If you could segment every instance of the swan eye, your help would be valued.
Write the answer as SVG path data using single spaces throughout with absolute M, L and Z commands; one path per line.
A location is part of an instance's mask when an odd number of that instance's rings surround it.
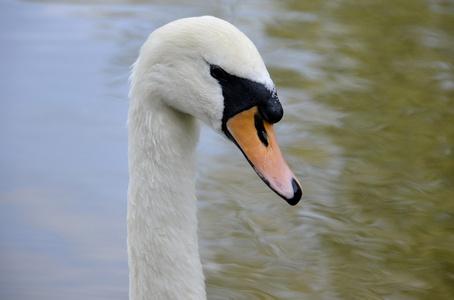
M 210 68 L 210 72 L 211 76 L 218 80 L 219 81 L 226 81 L 227 79 L 227 73 L 220 67 L 215 65 L 211 65 Z

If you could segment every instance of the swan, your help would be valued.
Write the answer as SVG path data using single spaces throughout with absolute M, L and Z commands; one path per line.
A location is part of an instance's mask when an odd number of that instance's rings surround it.
M 210 16 L 202 16 L 176 20 L 156 29 L 142 46 L 138 57 L 132 68 L 130 79 L 130 105 L 128 118 L 129 146 L 128 152 L 130 177 L 128 191 L 127 238 L 130 273 L 130 299 L 206 299 L 204 277 L 198 250 L 195 185 L 196 163 L 196 147 L 200 132 L 198 119 L 235 144 L 240 149 L 255 171 L 271 189 L 291 205 L 295 205 L 302 197 L 302 190 L 299 182 L 284 160 L 274 134 L 273 125 L 283 117 L 283 110 L 278 98 L 274 84 L 256 47 L 240 30 L 226 21 Z

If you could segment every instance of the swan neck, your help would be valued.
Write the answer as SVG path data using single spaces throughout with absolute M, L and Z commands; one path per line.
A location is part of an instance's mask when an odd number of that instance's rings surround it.
M 168 106 L 163 102 L 131 97 L 129 120 L 129 159 L 130 181 L 128 193 L 128 247 L 130 271 L 130 299 L 206 299 L 203 272 L 198 252 L 197 229 L 197 212 L 195 192 L 196 158 L 196 149 L 200 130 L 198 122 L 191 116 L 180 112 Z

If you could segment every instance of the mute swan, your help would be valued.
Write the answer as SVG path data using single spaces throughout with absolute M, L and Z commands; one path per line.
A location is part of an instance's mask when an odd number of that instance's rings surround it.
M 154 31 L 143 45 L 130 77 L 129 144 L 129 165 L 130 179 L 128 193 L 128 248 L 130 272 L 130 299 L 206 299 L 204 280 L 198 249 L 195 186 L 196 160 L 196 148 L 200 130 L 197 118 L 237 145 L 257 173 L 269 187 L 291 205 L 295 205 L 302 197 L 302 190 L 295 176 L 284 161 L 275 137 L 272 124 L 282 119 L 283 110 L 276 93 L 275 87 L 260 55 L 251 41 L 240 31 L 228 22 L 208 16 L 176 20 Z

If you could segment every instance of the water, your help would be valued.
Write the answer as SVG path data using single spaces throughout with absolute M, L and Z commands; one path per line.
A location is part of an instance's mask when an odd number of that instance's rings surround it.
M 284 154 L 302 183 L 305 195 L 297 207 L 288 206 L 265 187 L 235 147 L 203 127 L 199 153 L 198 187 L 201 253 L 209 299 L 454 299 L 454 293 L 454 127 L 454 93 L 453 52 L 454 4 L 449 1 L 249 1 L 201 1 L 195 4 L 182 1 L 128 2 L 27 2 L 7 0 L 0 3 L 0 96 L 0 165 L 0 299 L 127 299 L 128 277 L 126 246 L 127 135 L 126 122 L 129 67 L 136 57 L 138 48 L 152 30 L 174 19 L 193 15 L 212 14 L 233 22 L 254 41 L 268 66 L 285 109 L 285 117 L 275 128 Z

